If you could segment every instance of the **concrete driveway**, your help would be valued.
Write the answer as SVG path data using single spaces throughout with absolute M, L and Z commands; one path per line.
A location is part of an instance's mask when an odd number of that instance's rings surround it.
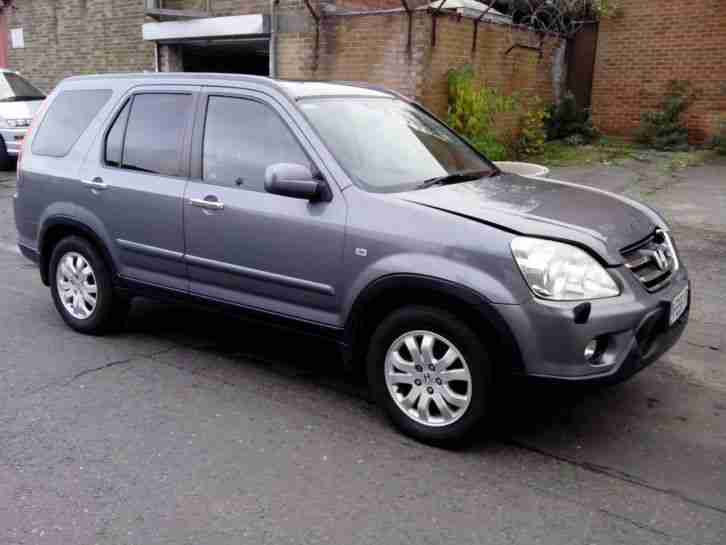
M 0 180 L 0 448 L 0 542 L 4 544 L 227 544 L 231 543 L 434 544 L 726 544 L 726 292 L 726 165 L 709 165 L 665 174 L 657 163 L 632 162 L 620 166 L 557 170 L 553 175 L 639 196 L 661 208 L 673 222 L 677 243 L 695 281 L 694 309 L 687 333 L 674 351 L 626 384 L 599 392 L 515 383 L 504 394 L 494 433 L 463 452 L 449 452 L 422 446 L 395 433 L 368 399 L 365 389 L 342 376 L 334 348 L 317 341 L 186 308 L 137 301 L 124 333 L 104 338 L 82 337 L 65 328 L 34 268 L 15 252 L 12 216 L 12 175 Z

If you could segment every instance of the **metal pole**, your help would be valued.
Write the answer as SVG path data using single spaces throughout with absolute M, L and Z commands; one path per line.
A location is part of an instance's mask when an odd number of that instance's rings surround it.
M 269 56 L 269 76 L 273 78 L 277 77 L 276 56 L 276 41 L 277 21 L 276 6 L 278 0 L 270 0 L 270 23 Z
M 408 20 L 407 43 L 407 53 L 412 54 L 412 19 L 413 13 L 407 1 L 408 0 L 401 0 L 401 3 L 407 14 Z
M 315 47 L 313 65 L 313 71 L 317 71 L 319 51 L 320 25 L 321 16 L 315 11 L 310 3 L 310 0 L 304 0 L 308 10 L 315 21 L 316 28 L 315 35 Z
M 445 3 L 448 0 L 442 0 L 440 4 L 432 12 L 432 34 L 431 43 L 432 47 L 436 45 L 437 25 L 437 18 L 439 14 L 443 8 Z

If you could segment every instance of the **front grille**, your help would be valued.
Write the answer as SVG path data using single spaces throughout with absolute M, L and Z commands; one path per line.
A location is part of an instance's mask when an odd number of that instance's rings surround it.
M 645 240 L 627 248 L 622 251 L 626 266 L 649 292 L 654 292 L 666 286 L 678 268 L 678 261 L 676 253 L 668 234 L 662 230 L 657 230 Z

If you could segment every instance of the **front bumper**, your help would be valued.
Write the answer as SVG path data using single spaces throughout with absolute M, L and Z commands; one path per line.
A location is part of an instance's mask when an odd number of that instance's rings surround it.
M 668 326 L 671 301 L 689 284 L 686 268 L 682 267 L 675 273 L 668 286 L 655 293 L 648 293 L 632 274 L 623 268 L 615 271 L 624 287 L 622 294 L 616 298 L 591 301 L 591 312 L 585 323 L 575 323 L 574 310 L 578 303 L 551 302 L 533 299 L 522 305 L 502 305 L 497 308 L 512 330 L 521 354 L 526 375 L 570 381 L 584 381 L 615 382 L 626 379 L 656 360 L 676 343 L 685 329 L 689 318 L 691 294 L 685 311 L 675 323 Z M 605 350 L 593 364 L 584 358 L 585 346 L 595 338 L 604 339 Z
M 8 155 L 12 156 L 16 156 L 19 154 L 23 141 L 28 129 L 27 128 L 11 129 L 0 129 L 0 136 L 3 139 Z

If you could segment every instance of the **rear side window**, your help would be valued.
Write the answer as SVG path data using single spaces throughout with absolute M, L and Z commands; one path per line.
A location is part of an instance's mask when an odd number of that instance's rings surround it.
M 32 151 L 35 155 L 57 157 L 62 157 L 68 154 L 76 142 L 111 96 L 111 90 L 74 90 L 61 92 L 53 101 L 33 141 Z
M 150 93 L 135 95 L 116 119 L 107 136 L 105 152 L 107 164 L 127 169 L 163 175 L 176 176 L 181 174 L 181 154 L 184 136 L 191 114 L 192 94 L 174 94 Z

